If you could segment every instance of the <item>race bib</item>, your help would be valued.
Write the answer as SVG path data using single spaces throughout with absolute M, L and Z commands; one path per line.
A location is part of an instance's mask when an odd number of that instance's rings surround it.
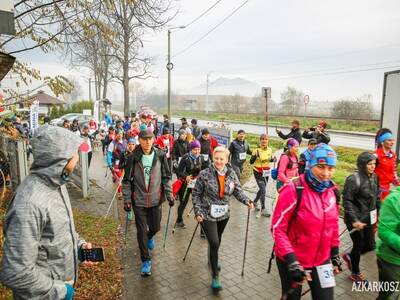
M 373 225 L 377 222 L 377 210 L 375 209 L 371 211 L 370 212 L 370 224 Z
M 334 274 L 333 267 L 331 263 L 323 265 L 319 266 L 316 267 L 316 268 L 319 280 L 322 288 L 328 288 L 336 286 L 336 284 Z
M 193 189 L 197 180 L 197 178 L 192 180 L 191 180 L 187 186 L 189 188 Z
M 229 206 L 227 205 L 218 205 L 212 204 L 211 207 L 211 213 L 210 213 L 213 218 L 219 218 L 224 216 L 228 211 Z
M 245 152 L 243 153 L 239 153 L 239 159 L 241 160 L 245 160 L 246 158 L 246 153 Z
M 207 154 L 202 154 L 204 159 L 204 161 L 208 161 L 209 157 L 209 155 Z
M 263 170 L 263 172 L 262 176 L 265 177 L 269 177 L 271 173 L 271 170 L 269 169 L 267 170 Z

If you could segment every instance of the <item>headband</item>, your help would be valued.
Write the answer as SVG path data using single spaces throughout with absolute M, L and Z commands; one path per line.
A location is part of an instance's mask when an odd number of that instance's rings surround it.
M 378 138 L 378 142 L 381 143 L 382 143 L 387 140 L 389 139 L 393 139 L 393 135 L 391 133 L 387 132 L 385 133 Z

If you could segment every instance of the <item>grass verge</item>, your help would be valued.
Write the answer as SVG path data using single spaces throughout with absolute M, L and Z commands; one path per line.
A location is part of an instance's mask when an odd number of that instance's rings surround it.
M 196 118 L 217 121 L 223 120 L 225 122 L 235 121 L 242 122 L 255 123 L 265 125 L 265 118 L 264 114 L 239 114 L 220 112 L 222 113 L 212 112 L 208 114 L 203 112 L 189 111 L 178 111 L 174 113 L 180 117 Z M 379 128 L 379 121 L 370 121 L 348 120 L 335 120 L 331 119 L 326 121 L 328 124 L 327 129 L 351 131 L 366 132 L 375 133 Z M 301 124 L 301 128 L 307 128 L 315 126 L 322 118 L 312 118 L 308 117 L 305 119 L 301 117 L 283 116 L 270 116 L 268 117 L 270 126 L 290 126 L 291 121 L 295 118 L 298 118 Z
M 74 299 L 78 300 L 89 299 L 105 300 L 118 299 L 122 292 L 122 267 L 118 251 L 121 247 L 122 243 L 118 231 L 118 220 L 90 215 L 81 211 L 74 210 L 74 217 L 76 228 L 80 235 L 87 241 L 92 242 L 95 247 L 104 247 L 105 253 L 106 261 L 95 266 L 91 267 L 79 266 L 79 278 Z M 3 222 L 7 204 L 4 199 L 0 204 L 0 259 L 3 252 Z M 7 300 L 12 299 L 11 292 L 0 284 L 0 300 Z

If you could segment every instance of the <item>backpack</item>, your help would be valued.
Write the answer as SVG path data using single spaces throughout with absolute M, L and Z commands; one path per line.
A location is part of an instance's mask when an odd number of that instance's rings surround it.
M 279 167 L 282 156 L 288 156 L 289 162 L 287 167 L 288 169 L 292 169 L 293 167 L 293 162 L 290 157 L 285 151 L 281 156 L 279 160 L 278 164 L 276 168 L 272 169 L 271 174 L 272 179 L 277 180 Z
M 302 198 L 302 194 L 304 189 L 303 185 L 301 185 L 301 182 L 298 184 L 295 183 L 297 198 L 296 205 L 292 216 L 289 222 L 287 232 L 289 232 L 290 228 L 297 216 Z M 268 264 L 267 274 L 271 272 L 272 262 L 275 258 L 274 248 L 275 244 L 274 242 Z M 337 204 L 338 203 L 340 202 L 340 193 L 336 187 L 334 189 Z

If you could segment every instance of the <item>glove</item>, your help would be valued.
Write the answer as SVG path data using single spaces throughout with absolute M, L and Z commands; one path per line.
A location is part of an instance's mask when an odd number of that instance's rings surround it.
M 131 212 L 131 203 L 127 202 L 125 202 L 124 205 L 124 210 L 127 212 Z
M 173 161 L 173 169 L 177 169 L 178 168 L 178 164 L 177 161 Z
M 130 211 L 128 212 L 127 213 L 127 218 L 130 222 L 133 218 L 133 216 L 131 211 Z
M 167 200 L 169 204 L 170 207 L 173 207 L 174 205 L 174 198 L 172 197 L 168 197 Z
M 340 272 L 344 271 L 342 269 L 342 262 L 339 255 L 335 255 L 331 257 L 331 260 L 333 267 L 337 267 L 339 271 Z
M 296 261 L 288 265 L 288 269 L 291 279 L 296 282 L 303 282 L 306 277 L 306 272 L 305 274 L 303 267 L 298 263 L 300 262 Z
M 65 286 L 67 290 L 66 297 L 65 295 L 65 300 L 72 300 L 74 296 L 75 291 L 73 287 L 70 284 L 66 283 Z

